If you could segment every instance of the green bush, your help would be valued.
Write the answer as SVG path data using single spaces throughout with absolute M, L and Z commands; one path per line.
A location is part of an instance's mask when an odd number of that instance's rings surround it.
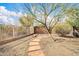
M 71 29 L 71 26 L 69 24 L 65 23 L 59 23 L 55 26 L 54 30 L 56 31 L 54 32 L 62 36 L 66 36 L 65 35 L 70 33 Z

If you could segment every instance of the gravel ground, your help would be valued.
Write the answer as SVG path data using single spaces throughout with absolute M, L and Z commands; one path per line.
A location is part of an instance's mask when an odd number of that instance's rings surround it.
M 66 38 L 62 37 L 58 37 L 54 35 L 52 35 L 54 39 L 56 39 L 55 43 L 52 38 L 48 35 L 39 35 L 39 37 L 42 37 L 40 43 L 40 45 L 43 50 L 45 55 L 48 56 L 78 56 L 79 54 L 79 38 L 68 38 L 64 37 Z
M 52 35 L 53 37 L 56 41 L 52 41 L 54 40 L 49 36 L 51 35 L 45 34 L 40 34 L 36 37 L 35 38 L 33 34 L 33 36 L 26 37 L 22 39 L 11 42 L 4 45 L 1 45 L 0 48 L 0 55 L 3 56 L 28 56 L 29 54 L 27 52 L 29 48 L 30 51 L 30 46 L 28 45 L 33 44 L 32 40 L 33 42 L 33 39 L 38 40 L 40 40 L 38 46 L 42 49 L 40 50 L 44 52 L 42 53 L 46 56 L 78 56 L 79 54 L 79 38 L 70 38 L 66 37 L 68 38 L 64 37 L 59 37 L 55 35 Z M 39 52 L 36 53 L 35 51 L 36 57 L 38 53 Z M 32 55 L 34 55 L 33 52 Z
M 26 51 L 28 48 L 28 42 L 34 38 L 34 35 L 28 37 L 26 37 L 22 39 L 17 40 L 6 44 L 0 46 L 0 56 L 23 56 L 27 55 Z

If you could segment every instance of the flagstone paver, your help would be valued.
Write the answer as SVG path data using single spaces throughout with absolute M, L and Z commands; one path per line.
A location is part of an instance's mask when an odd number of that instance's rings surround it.
M 44 56 L 43 50 L 41 49 L 40 45 L 39 41 L 40 43 L 40 39 L 38 37 L 37 39 L 33 39 L 29 44 L 28 53 L 29 56 Z

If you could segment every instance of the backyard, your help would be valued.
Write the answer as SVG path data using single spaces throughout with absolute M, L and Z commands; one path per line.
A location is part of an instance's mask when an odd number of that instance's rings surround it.
M 61 55 L 66 56 L 73 56 L 71 55 L 75 56 L 79 55 L 79 42 L 78 38 L 70 38 L 58 37 L 54 37 L 57 35 L 53 35 L 53 36 L 56 40 L 56 42 L 51 41 L 51 39 L 49 35 L 47 34 L 37 34 L 27 37 L 23 38 L 19 40 L 14 41 L 0 46 L 0 55 L 2 55 L 7 56 L 5 55 L 9 56 L 13 56 L 11 55 L 18 56 L 60 56 L 58 55 L 63 56 Z
M 33 3 L 15 3 L 17 4 L 13 3 L 9 4 L 10 3 L 1 3 L 0 6 L 0 56 L 79 56 L 79 7 L 78 9 L 79 5 L 79 4 L 71 3 L 59 4 L 61 3 L 35 3 L 37 4 Z M 11 7 L 8 7 L 9 6 Z

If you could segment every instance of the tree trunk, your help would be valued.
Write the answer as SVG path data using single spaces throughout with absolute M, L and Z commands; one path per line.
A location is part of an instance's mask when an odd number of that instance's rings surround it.
M 73 36 L 78 37 L 79 37 L 79 31 L 78 33 L 79 28 L 78 30 L 74 25 L 73 28 Z
M 55 41 L 56 41 L 53 37 L 51 32 L 49 27 L 49 30 L 45 25 L 45 29 L 46 28 L 48 33 L 54 42 Z

